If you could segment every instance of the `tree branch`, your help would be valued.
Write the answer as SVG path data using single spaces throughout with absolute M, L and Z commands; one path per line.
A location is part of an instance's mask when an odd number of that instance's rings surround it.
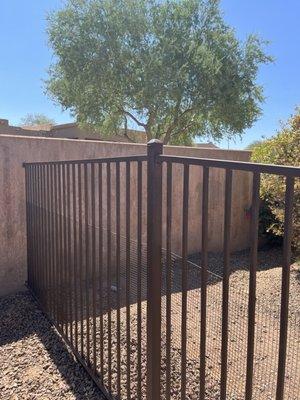
M 129 116 L 133 121 L 137 123 L 137 125 L 142 126 L 140 127 L 146 128 L 147 125 L 138 120 L 133 114 L 123 109 L 119 110 L 124 113 L 124 114 Z
M 164 140 L 164 144 L 167 144 L 175 134 L 181 132 L 185 132 L 194 125 L 192 124 L 194 123 L 188 123 L 188 124 L 182 127 L 181 126 L 177 133 L 176 128 L 176 127 L 173 123 L 172 125 L 172 129 L 169 128 L 166 135 L 165 134 Z M 186 111 L 179 116 L 177 120 L 186 113 Z M 192 109 L 188 109 L 190 110 L 185 110 L 188 111 L 192 111 Z M 175 129 L 175 133 L 174 131 Z
M 170 141 L 171 135 L 173 129 L 176 125 L 178 121 L 178 114 L 180 106 L 181 100 L 181 98 L 180 97 L 177 101 L 175 108 L 175 115 L 173 121 L 167 130 L 164 137 L 163 143 L 166 144 Z
M 170 141 L 172 134 L 173 129 L 176 128 L 176 124 L 177 125 L 179 120 L 188 113 L 194 110 L 194 108 L 192 107 L 187 109 L 180 114 L 178 116 L 178 110 L 180 105 L 180 101 L 178 101 L 176 105 L 176 110 L 177 112 L 174 118 L 174 120 L 167 130 L 163 140 L 164 144 L 166 144 Z
M 124 128 L 124 135 L 129 141 L 130 142 L 135 143 L 135 141 L 131 138 L 128 136 L 128 127 L 127 118 L 125 115 Z

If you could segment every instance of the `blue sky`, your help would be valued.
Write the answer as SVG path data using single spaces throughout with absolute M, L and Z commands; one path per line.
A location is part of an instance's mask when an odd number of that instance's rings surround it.
M 271 136 L 279 126 L 279 120 L 286 120 L 293 111 L 296 105 L 300 105 L 300 26 L 299 22 L 300 8 L 300 0 L 253 0 L 249 1 L 233 0 L 220 0 L 226 21 L 235 28 L 239 38 L 243 39 L 250 33 L 256 33 L 271 42 L 267 50 L 275 59 L 275 63 L 261 68 L 258 80 L 265 88 L 266 101 L 263 105 L 263 115 L 244 135 L 242 141 L 230 142 L 230 148 L 243 148 L 252 141 L 258 139 L 262 136 Z M 54 119 L 59 123 L 68 122 L 72 120 L 68 112 L 62 113 L 60 107 L 55 105 L 44 93 L 43 81 L 47 76 L 47 70 L 52 60 L 51 50 L 47 47 L 46 22 L 46 13 L 64 3 L 60 0 L 1 0 L 0 48 L 0 118 L 8 118 L 11 124 L 19 124 L 21 118 L 28 113 L 43 113 Z M 227 141 L 222 141 L 221 145 L 227 148 Z

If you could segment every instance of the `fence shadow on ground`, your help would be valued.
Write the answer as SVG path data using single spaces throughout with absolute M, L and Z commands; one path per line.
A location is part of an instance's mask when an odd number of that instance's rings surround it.
M 22 363 L 22 370 L 36 366 L 32 362 L 32 358 L 28 357 L 30 353 L 35 354 L 36 365 L 44 364 L 48 364 L 48 356 L 54 364 L 62 378 L 68 386 L 75 400 L 91 399 L 96 400 L 104 399 L 99 390 L 83 367 L 78 363 L 74 357 L 68 350 L 65 342 L 42 311 L 33 296 L 27 291 L 11 295 L 0 298 L 0 348 L 8 346 L 13 354 L 13 365 L 8 366 L 16 371 L 19 369 L 18 363 Z M 26 343 L 26 339 L 32 336 L 37 336 L 39 340 L 45 349 L 45 354 L 35 353 L 35 348 L 30 347 L 30 342 Z M 23 351 L 14 353 L 14 349 L 9 346 L 19 340 Z M 18 396 L 18 388 L 16 385 L 14 394 Z M 26 392 L 22 389 L 23 394 Z

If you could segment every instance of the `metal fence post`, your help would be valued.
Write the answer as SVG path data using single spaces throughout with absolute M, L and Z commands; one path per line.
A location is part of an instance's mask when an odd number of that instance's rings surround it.
M 148 176 L 147 191 L 147 257 L 147 400 L 160 400 L 161 349 L 161 276 L 162 271 L 161 264 L 162 240 L 162 164 L 157 162 L 157 156 L 163 153 L 163 144 L 159 140 L 153 139 L 147 144 L 148 164 L 147 172 Z

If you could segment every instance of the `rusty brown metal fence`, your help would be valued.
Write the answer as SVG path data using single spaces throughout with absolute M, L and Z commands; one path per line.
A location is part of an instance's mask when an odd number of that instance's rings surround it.
M 46 313 L 72 350 L 108 399 L 144 399 L 151 400 L 222 399 L 298 399 L 300 395 L 299 383 L 300 369 L 300 326 L 299 315 L 289 315 L 289 293 L 293 207 L 295 182 L 300 176 L 300 168 L 163 155 L 163 145 L 157 141 L 149 142 L 147 155 L 103 159 L 25 163 L 27 219 L 28 259 L 28 285 Z M 286 185 L 284 239 L 281 267 L 281 295 L 278 304 L 259 298 L 256 292 L 257 272 L 260 265 L 258 254 L 259 208 L 260 181 L 262 174 L 281 175 Z M 247 254 L 247 279 L 244 286 L 232 286 L 233 256 L 231 249 L 231 238 L 235 233 L 231 221 L 234 212 L 235 174 L 250 174 L 253 181 L 250 232 L 251 251 Z M 224 185 L 220 184 L 220 189 L 225 191 L 224 217 L 217 227 L 208 227 L 215 200 L 210 195 L 210 171 L 215 168 L 224 170 Z M 216 229 L 222 229 L 224 240 L 223 253 L 215 254 L 210 247 L 210 236 Z M 199 253 L 190 255 L 189 242 L 189 224 L 196 224 L 199 228 Z M 195 204 L 190 186 L 190 173 L 192 169 L 198 171 L 201 203 Z M 175 249 L 173 237 L 175 216 L 181 220 L 181 240 Z M 198 221 L 191 220 L 191 210 L 195 207 L 202 207 L 202 218 Z M 181 181 L 182 191 L 174 192 L 174 179 Z M 173 207 L 174 196 L 181 199 L 181 208 Z

